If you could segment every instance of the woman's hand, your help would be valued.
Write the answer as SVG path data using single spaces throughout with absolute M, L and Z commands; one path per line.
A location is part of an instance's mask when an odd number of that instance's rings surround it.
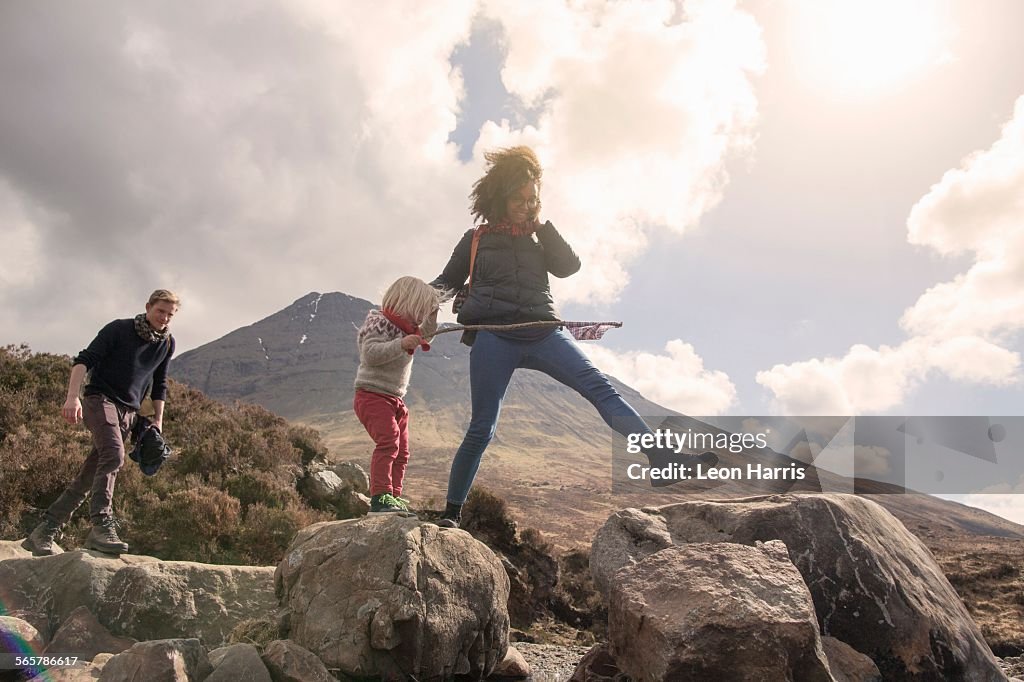
M 411 334 L 404 337 L 401 342 L 401 347 L 406 351 L 413 351 L 424 341 L 419 335 Z

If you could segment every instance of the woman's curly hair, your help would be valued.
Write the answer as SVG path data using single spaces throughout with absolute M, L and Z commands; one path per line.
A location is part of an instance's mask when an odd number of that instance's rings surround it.
M 471 202 L 471 213 L 474 217 L 474 222 L 498 223 L 506 217 L 508 199 L 519 189 L 532 182 L 539 186 L 543 171 L 535 152 L 527 146 L 515 146 L 485 152 L 484 156 L 487 163 L 486 175 L 477 180 L 470 195 Z M 539 200 L 533 214 L 534 219 L 539 215 L 540 205 Z

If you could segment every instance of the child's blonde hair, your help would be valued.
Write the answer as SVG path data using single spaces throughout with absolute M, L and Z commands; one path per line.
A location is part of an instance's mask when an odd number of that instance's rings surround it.
M 436 310 L 439 304 L 439 292 L 420 279 L 410 276 L 403 276 L 390 285 L 383 296 L 382 307 L 395 313 L 409 321 L 421 324 Z

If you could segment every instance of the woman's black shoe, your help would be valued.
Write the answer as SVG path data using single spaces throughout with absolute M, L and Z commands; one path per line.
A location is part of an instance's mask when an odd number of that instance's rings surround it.
M 446 505 L 446 509 L 437 523 L 438 527 L 449 528 L 460 528 L 462 505 L 458 505 L 448 502 Z

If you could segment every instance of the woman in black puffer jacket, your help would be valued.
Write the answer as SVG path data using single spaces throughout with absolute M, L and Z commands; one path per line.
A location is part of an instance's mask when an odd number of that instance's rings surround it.
M 431 284 L 442 291 L 442 301 L 452 297 L 470 277 L 470 262 L 474 261 L 469 293 L 458 315 L 458 322 L 469 325 L 501 325 L 558 319 L 550 290 L 548 276 L 567 277 L 579 271 L 581 261 L 550 222 L 539 223 L 541 167 L 535 154 L 529 147 L 519 146 L 486 153 L 487 173 L 475 183 L 471 195 L 473 216 L 480 225 L 464 234 L 443 271 Z M 472 346 L 470 365 L 472 412 L 470 425 L 451 466 L 446 509 L 439 525 L 457 528 L 461 513 L 485 449 L 494 435 L 504 394 L 514 371 L 521 367 L 543 371 L 591 401 L 608 424 L 623 434 L 650 432 L 647 425 L 585 356 L 568 333 L 554 326 L 495 332 L 465 332 L 462 340 Z M 471 254 L 474 237 L 479 238 L 475 258 Z

